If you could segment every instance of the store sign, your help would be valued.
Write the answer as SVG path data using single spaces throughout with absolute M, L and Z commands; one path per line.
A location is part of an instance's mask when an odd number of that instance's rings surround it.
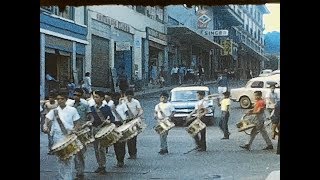
M 228 36 L 228 30 L 201 30 L 201 34 L 203 35 L 210 36 Z
M 222 41 L 223 50 L 222 55 L 232 55 L 232 41 L 229 39 Z
M 130 25 L 126 24 L 127 23 L 120 22 L 117 20 L 112 18 L 99 13 L 97 13 L 97 17 L 96 15 L 97 20 L 103 23 L 108 25 L 113 26 L 117 29 L 130 33 Z
M 130 50 L 130 42 L 116 42 L 116 51 L 123 51 Z
M 148 39 L 155 42 L 166 46 L 167 44 L 167 36 L 164 34 L 160 32 L 155 30 L 148 27 L 146 29 L 147 35 L 147 39 Z
M 207 28 L 208 24 L 211 20 L 211 18 L 207 15 L 207 11 L 205 10 L 199 10 L 198 13 L 198 19 L 197 24 L 199 29 L 203 29 Z

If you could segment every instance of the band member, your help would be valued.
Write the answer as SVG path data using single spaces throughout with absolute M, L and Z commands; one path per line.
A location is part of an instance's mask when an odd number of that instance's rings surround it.
M 135 93 L 131 90 L 128 90 L 126 93 L 127 98 L 125 103 L 128 109 L 129 119 L 130 120 L 136 119 L 137 117 L 141 117 L 143 113 L 143 110 L 141 106 L 139 101 L 137 99 L 133 98 L 134 94 Z M 135 136 L 127 141 L 127 145 L 129 154 L 130 155 L 129 159 L 136 159 L 137 151 L 136 144 L 137 140 L 137 136 Z
M 111 111 L 111 108 L 105 104 L 102 103 L 105 97 L 105 96 L 104 92 L 100 91 L 93 91 L 93 98 L 95 102 L 95 104 L 94 105 L 90 107 L 93 118 L 92 125 L 93 134 L 95 135 L 100 129 L 102 124 L 105 123 L 107 124 L 111 122 L 114 122 L 114 117 Z M 96 173 L 105 174 L 106 172 L 105 165 L 106 167 L 106 155 L 105 148 L 100 145 L 100 141 L 96 140 L 93 142 L 95 153 L 96 159 L 99 166 L 94 172 Z
M 275 108 L 271 117 L 272 124 L 276 125 L 276 126 L 278 130 L 278 132 L 274 132 L 274 133 L 278 135 L 277 153 L 278 154 L 280 154 L 280 101 L 279 99 L 276 103 Z M 273 130 L 275 131 L 275 129 Z
M 175 109 L 174 109 L 173 105 L 169 102 L 168 101 L 168 97 L 169 97 L 168 93 L 164 92 L 162 92 L 160 96 L 160 103 L 155 106 L 154 118 L 159 122 L 157 123 L 159 123 L 167 118 L 171 119 L 173 117 Z M 160 135 L 160 149 L 159 154 L 163 155 L 167 153 L 168 153 L 168 148 L 167 141 L 168 131 Z
M 120 104 L 119 101 L 120 103 L 121 94 L 117 92 L 115 93 L 114 94 L 114 107 L 112 108 L 112 112 L 115 118 L 114 122 L 113 123 L 118 127 L 122 125 L 124 121 L 126 121 L 127 120 L 129 115 L 128 113 L 128 109 L 125 103 Z M 117 165 L 118 167 L 122 167 L 124 166 L 125 148 L 125 142 L 116 142 L 114 145 L 114 149 L 116 156 L 117 161 Z
M 112 100 L 112 96 L 113 96 L 111 92 L 106 92 L 105 95 L 105 103 L 107 103 L 107 104 L 111 109 L 114 105 L 114 101 Z
M 225 136 L 221 139 L 229 139 L 230 131 L 229 133 L 228 126 L 228 122 L 230 115 L 229 110 L 231 102 L 230 98 L 230 93 L 231 92 L 227 91 L 223 93 L 224 97 L 220 102 L 219 105 L 221 108 L 221 118 L 219 124 L 220 129 L 223 131 L 224 135 Z
M 55 101 L 56 96 L 57 95 L 51 92 L 48 97 L 48 100 L 46 100 L 43 106 L 44 109 L 41 114 L 42 123 L 41 121 L 42 130 L 43 132 L 43 125 L 45 122 L 45 116 L 49 111 L 58 107 L 58 103 L 56 99 Z M 52 147 L 53 143 L 53 139 L 52 135 L 49 134 L 51 133 L 47 133 L 48 137 L 48 150 L 49 148 L 48 154 L 51 155 L 50 151 Z M 51 126 L 51 124 L 48 124 L 48 126 Z
M 253 109 L 250 110 L 246 113 L 249 115 L 253 114 L 254 116 L 255 114 L 255 118 L 253 122 L 256 126 L 251 130 L 250 138 L 246 144 L 244 145 L 239 146 L 247 150 L 250 150 L 250 147 L 258 132 L 260 132 L 267 145 L 263 150 L 269 150 L 273 149 L 273 146 L 271 140 L 270 140 L 266 130 L 265 131 L 264 123 L 264 119 L 265 101 L 261 98 L 262 96 L 262 92 L 260 91 L 255 91 L 254 93 L 256 102 Z
M 49 111 L 46 115 L 46 117 L 44 125 L 44 131 L 49 132 L 53 137 L 53 142 L 56 143 L 62 140 L 66 137 L 66 135 L 70 134 L 74 128 L 75 124 L 80 118 L 80 117 L 77 111 L 74 107 L 68 106 L 66 105 L 66 101 L 68 97 L 68 93 L 58 93 L 56 98 L 58 103 L 58 107 Z M 58 169 L 59 175 L 58 179 L 72 179 L 73 161 L 73 157 L 72 157 L 68 159 L 62 162 L 63 161 L 58 160 Z M 49 122 L 53 123 L 52 124 L 51 128 L 47 127 Z
M 73 108 L 74 106 L 77 110 L 80 116 L 80 118 L 78 122 L 77 120 L 76 127 L 76 131 L 81 130 L 81 126 L 87 122 L 89 120 L 93 120 L 93 118 L 91 114 L 91 110 L 87 101 L 82 98 L 84 93 L 83 89 L 77 88 L 74 90 L 73 97 L 74 101 Z M 84 177 L 85 160 L 85 156 L 84 154 L 86 151 L 86 147 L 84 146 L 76 155 L 74 161 L 75 159 L 75 168 L 77 172 L 76 177 L 76 179 L 83 179 Z
M 197 91 L 197 94 L 198 100 L 195 106 L 195 108 L 187 117 L 187 119 L 191 119 L 192 115 L 196 113 L 197 114 L 197 118 L 204 122 L 205 114 L 210 113 L 211 110 L 208 103 L 204 98 L 205 94 L 205 91 Z M 198 151 L 206 151 L 206 128 L 203 128 L 195 137 L 194 135 L 194 139 L 196 143 Z M 200 134 L 200 138 L 199 136 Z

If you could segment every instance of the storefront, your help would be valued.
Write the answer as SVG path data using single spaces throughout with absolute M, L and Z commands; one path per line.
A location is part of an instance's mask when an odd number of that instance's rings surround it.
M 68 91 L 66 89 L 68 81 L 72 79 L 76 83 L 78 83 L 78 80 L 83 77 L 84 60 L 85 50 L 85 45 L 89 43 L 86 41 L 87 27 L 73 23 L 69 21 L 64 20 L 60 18 L 53 17 L 46 13 L 41 13 L 40 16 L 40 84 L 41 88 L 40 93 L 42 98 L 46 97 L 50 91 Z M 56 80 L 56 82 L 52 81 L 47 81 L 45 77 L 48 74 Z
M 165 57 L 168 52 L 166 49 L 167 43 L 167 39 L 166 34 L 162 33 L 151 28 L 147 27 L 146 29 L 148 44 L 149 55 L 148 64 L 148 79 L 151 80 L 156 80 L 158 77 L 162 66 L 167 68 L 167 64 L 166 59 Z M 168 71 L 168 69 L 164 69 L 164 71 Z

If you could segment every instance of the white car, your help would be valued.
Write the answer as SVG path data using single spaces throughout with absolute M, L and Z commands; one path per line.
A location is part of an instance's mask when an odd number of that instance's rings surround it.
M 269 74 L 272 73 L 272 69 L 265 69 L 260 72 L 259 77 L 263 77 L 271 75 Z
M 198 101 L 197 96 L 197 91 L 205 91 L 205 96 L 208 96 L 210 93 L 209 88 L 206 86 L 189 86 L 187 87 L 179 87 L 173 88 L 170 92 L 170 101 L 174 107 L 176 112 L 172 120 L 175 124 L 180 124 L 180 125 L 184 124 L 186 119 L 185 118 L 194 110 L 196 102 Z M 209 108 L 211 108 L 212 112 L 206 114 L 205 123 L 208 125 L 213 125 L 214 123 L 214 111 L 213 100 L 207 100 L 209 104 Z
M 280 74 L 274 74 L 276 75 L 272 75 L 264 77 L 259 77 L 253 78 L 246 83 L 245 87 L 244 87 L 232 89 L 230 91 L 230 99 L 236 102 L 239 102 L 241 107 L 245 109 L 250 108 L 255 103 L 254 94 L 255 91 L 261 91 L 262 93 L 262 98 L 264 98 L 269 91 L 270 93 L 270 87 L 269 83 L 276 83 L 276 87 L 275 91 L 278 95 L 279 98 L 280 96 Z

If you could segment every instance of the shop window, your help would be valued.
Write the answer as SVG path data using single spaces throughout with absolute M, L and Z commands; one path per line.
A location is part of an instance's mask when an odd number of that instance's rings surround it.
M 136 11 L 144 15 L 146 14 L 146 7 L 142 6 L 136 6 Z
M 74 8 L 70 6 L 66 6 L 64 10 L 62 11 L 61 12 L 58 6 L 41 6 L 41 9 L 45 11 L 55 15 L 60 16 L 67 19 L 74 20 Z

